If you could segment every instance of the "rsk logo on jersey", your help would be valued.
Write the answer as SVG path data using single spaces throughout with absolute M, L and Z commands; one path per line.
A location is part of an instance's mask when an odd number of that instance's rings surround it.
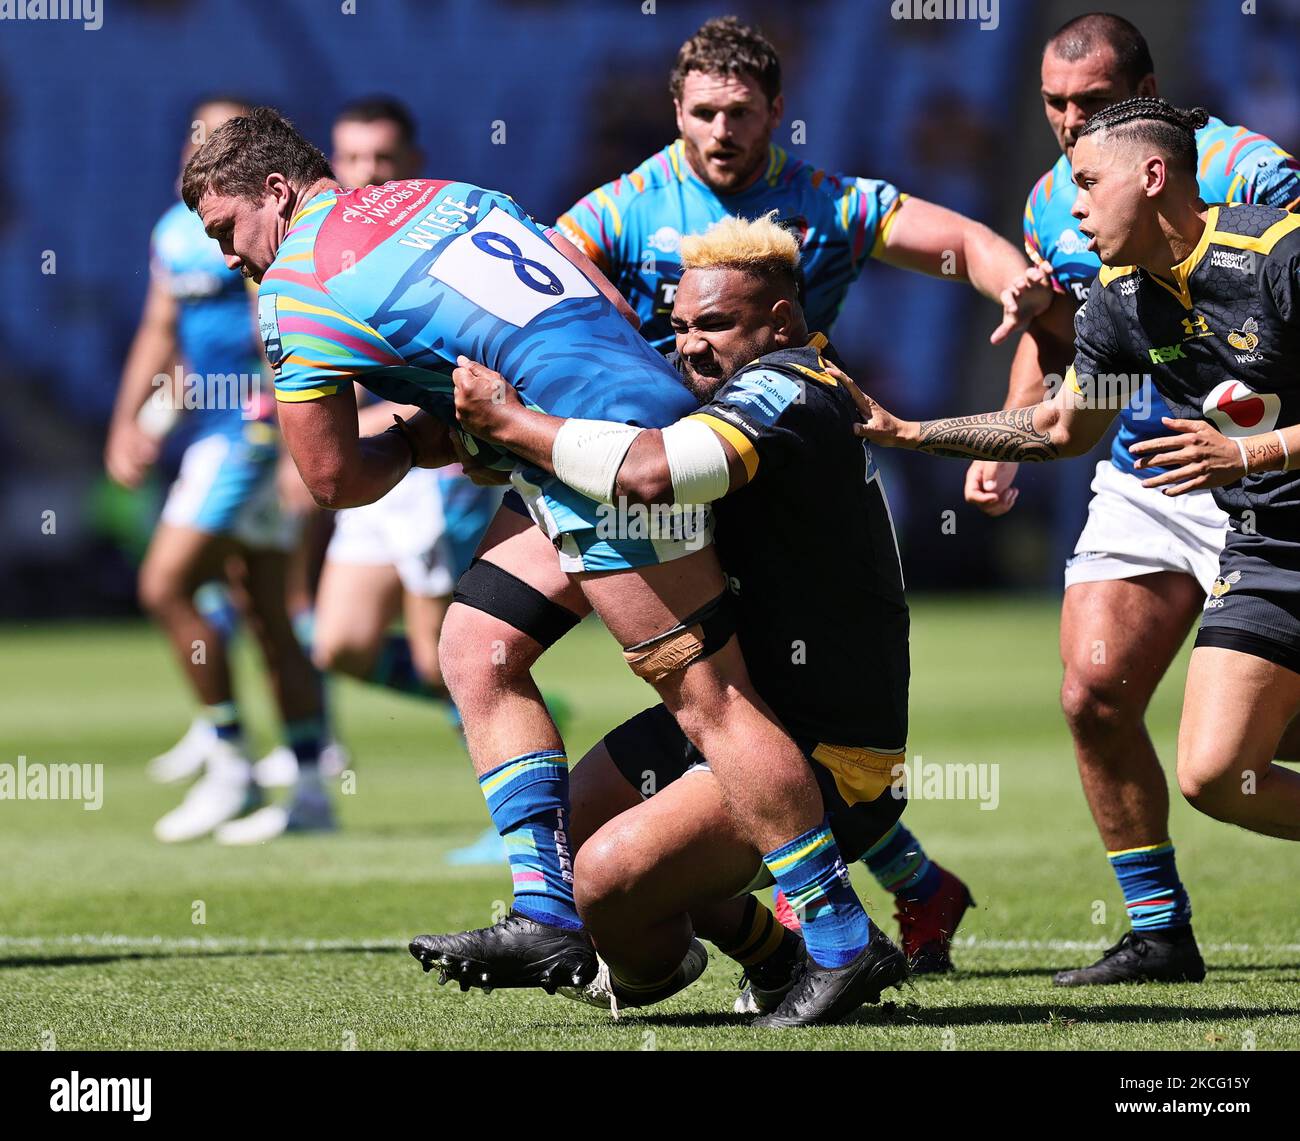
M 1281 410 L 1281 399 L 1276 393 L 1258 393 L 1238 380 L 1228 380 L 1214 387 L 1203 402 L 1203 414 L 1226 436 L 1243 436 L 1274 430 Z

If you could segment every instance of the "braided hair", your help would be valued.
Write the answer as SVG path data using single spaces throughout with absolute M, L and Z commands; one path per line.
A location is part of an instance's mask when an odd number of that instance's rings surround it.
M 1181 109 L 1158 97 L 1140 96 L 1112 104 L 1091 115 L 1078 135 L 1079 139 L 1103 130 L 1117 132 L 1121 138 L 1132 139 L 1157 148 L 1171 160 L 1171 165 L 1195 177 L 1197 170 L 1197 148 L 1195 132 L 1206 125 L 1210 116 L 1203 108 Z

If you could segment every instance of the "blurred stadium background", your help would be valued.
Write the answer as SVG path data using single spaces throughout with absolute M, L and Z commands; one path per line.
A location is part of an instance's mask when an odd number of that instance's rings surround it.
M 1071 0 L 1000 0 L 998 30 L 983 33 L 973 21 L 894 21 L 887 0 L 706 3 L 660 2 L 649 16 L 632 0 L 575 3 L 562 0 L 359 0 L 354 16 L 337 0 L 105 0 L 103 28 L 89 33 L 73 22 L 7 22 L 0 37 L 0 290 L 0 380 L 7 398 L 0 445 L 0 617 L 29 619 L 133 613 L 134 567 L 158 507 L 166 470 L 139 496 L 108 485 L 101 464 L 103 437 L 121 365 L 144 298 L 149 230 L 173 199 L 178 147 L 195 97 L 226 90 L 279 106 L 322 146 L 337 108 L 363 93 L 390 92 L 410 103 L 419 122 L 429 171 L 506 189 L 539 219 L 550 220 L 591 188 L 631 168 L 674 135 L 666 75 L 679 43 L 704 20 L 726 9 L 762 26 L 784 55 L 787 114 L 776 141 L 788 146 L 791 123 L 804 122 L 807 142 L 790 149 L 828 169 L 879 178 L 984 221 L 1017 242 L 1025 194 L 1058 153 L 1040 108 L 1036 62 L 1043 38 L 1071 16 L 1099 6 Z M 1022 497 L 1010 517 L 991 522 L 961 502 L 961 465 L 885 458 L 910 587 L 917 589 L 1059 588 L 1061 566 L 1086 510 L 1091 460 L 1021 473 Z M 1002 399 L 1010 351 L 987 346 L 996 313 L 968 290 L 870 265 L 850 294 L 834 340 L 859 377 L 890 407 L 912 416 L 989 408 Z M 1239 0 L 1114 0 L 1110 6 L 1138 21 L 1149 37 L 1164 95 L 1267 133 L 1294 153 L 1300 146 L 1300 0 L 1271 0 L 1243 19 Z M 56 511 L 57 537 L 42 533 L 42 511 Z M 941 511 L 957 510 L 956 534 L 941 531 Z M 496 123 L 505 124 L 505 143 L 492 143 Z
M 104 26 L 10 22 L 0 28 L 0 377 L 6 404 L 0 439 L 0 758 L 105 762 L 112 793 L 103 813 L 64 803 L 6 805 L 0 832 L 0 1047 L 65 1046 L 592 1046 L 646 1048 L 643 1028 L 540 996 L 430 996 L 428 982 L 399 948 L 414 931 L 479 925 L 508 882 L 500 867 L 448 868 L 445 854 L 477 837 L 487 819 L 457 738 L 428 708 L 345 681 L 337 686 L 341 728 L 358 759 L 359 796 L 342 798 L 342 832 L 254 849 L 157 845 L 149 827 L 177 795 L 145 780 L 144 760 L 176 739 L 191 709 L 162 637 L 138 616 L 133 579 L 171 471 L 164 466 L 138 495 L 108 485 L 101 462 L 106 422 L 145 292 L 149 230 L 175 196 L 177 153 L 195 97 L 225 91 L 279 106 L 322 146 L 338 107 L 361 94 L 392 93 L 414 109 L 430 173 L 503 188 L 544 221 L 673 137 L 667 74 L 678 44 L 707 18 L 730 11 L 763 28 L 783 54 L 788 130 L 801 119 L 807 142 L 792 149 L 828 169 L 875 177 L 983 220 L 1018 244 L 1025 193 L 1058 155 L 1038 98 L 1038 50 L 1049 32 L 1077 13 L 1107 6 L 1137 21 L 1150 41 L 1163 93 L 1300 148 L 1300 0 L 1269 0 L 1244 19 L 1239 0 L 1001 0 L 996 34 L 965 21 L 892 21 L 887 0 L 659 3 L 653 17 L 635 0 L 356 0 L 354 16 L 335 0 L 104 0 Z M 884 455 L 914 609 L 912 753 L 1002 765 L 1001 811 L 986 814 L 973 802 L 917 803 L 909 817 L 979 898 L 954 952 L 962 975 L 926 982 L 920 1003 L 886 1015 L 869 1041 L 837 1027 L 818 1044 L 884 1047 L 1221 1048 L 1296 1046 L 1297 940 L 1294 875 L 1273 841 L 1224 827 L 1175 803 L 1174 824 L 1215 986 L 1105 995 L 1053 992 L 1050 970 L 1089 960 L 1124 927 L 1124 910 L 1084 802 L 1057 698 L 1056 625 L 1062 563 L 1085 514 L 1092 459 L 1021 472 L 1022 497 L 1009 517 L 991 522 L 961 502 L 962 464 Z M 851 292 L 834 340 L 861 382 L 909 416 L 983 409 L 1002 401 L 1011 351 L 986 344 L 998 314 L 966 289 L 870 265 Z M 542 685 L 573 702 L 572 757 L 650 697 L 620 665 L 612 641 L 590 622 L 542 662 Z M 736 980 L 715 964 L 687 1014 L 659 1020 L 650 1045 L 756 1045 L 725 1018 Z M 1160 688 L 1148 723 L 1170 768 L 1186 653 Z M 244 685 L 259 745 L 270 745 L 274 720 L 262 686 Z M 859 889 L 875 909 L 889 906 L 858 868 Z M 238 673 L 257 671 L 245 638 Z

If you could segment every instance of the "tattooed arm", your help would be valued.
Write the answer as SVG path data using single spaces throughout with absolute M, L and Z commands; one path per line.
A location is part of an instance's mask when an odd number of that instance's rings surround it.
M 1085 454 L 1103 437 L 1117 410 L 1086 407 L 1087 401 L 1064 387 L 1047 400 L 1029 407 L 918 422 L 899 420 L 862 392 L 842 371 L 831 370 L 856 403 L 864 421 L 853 428 L 857 435 L 881 446 L 902 447 L 955 458 L 1018 462 L 1041 462 Z

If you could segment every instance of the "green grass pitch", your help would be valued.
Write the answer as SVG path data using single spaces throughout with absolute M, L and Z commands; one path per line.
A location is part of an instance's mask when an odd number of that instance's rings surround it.
M 188 721 L 189 707 L 160 637 L 141 623 L 0 630 L 0 762 L 91 762 L 105 765 L 104 806 L 93 813 L 74 802 L 0 801 L 0 1049 L 200 1048 L 443 1049 L 501 1048 L 744 1049 L 792 1045 L 788 1037 L 756 1033 L 730 1012 L 739 970 L 716 953 L 701 981 L 666 1004 L 613 1021 L 601 1011 L 536 992 L 469 993 L 437 986 L 404 950 L 412 933 L 484 925 L 510 889 L 503 869 L 450 869 L 443 855 L 477 837 L 488 820 L 466 758 L 436 710 L 347 682 L 333 687 L 341 728 L 356 757 L 355 792 L 341 798 L 341 832 L 234 851 L 206 841 L 168 849 L 152 840 L 150 826 L 181 794 L 146 781 L 144 761 L 176 740 Z M 1122 903 L 1084 803 L 1057 700 L 1056 607 L 1050 599 L 919 600 L 914 603 L 911 755 L 929 764 L 997 764 L 999 804 L 989 812 L 976 801 L 914 801 L 904 817 L 933 856 L 966 878 L 979 903 L 960 931 L 952 977 L 920 980 L 888 1006 L 865 1009 L 851 1024 L 802 1033 L 800 1046 L 861 1049 L 1163 1049 L 1227 1051 L 1300 1047 L 1300 915 L 1295 847 L 1200 818 L 1175 795 L 1172 830 L 1211 975 L 1205 985 L 1063 991 L 1050 987 L 1051 970 L 1090 961 L 1125 928 Z M 573 758 L 652 695 L 624 669 L 608 636 L 587 622 L 544 660 L 543 684 L 575 707 L 569 742 Z M 1149 723 L 1171 771 L 1185 656 L 1157 695 Z M 245 645 L 238 656 L 246 707 L 262 748 L 271 744 L 275 724 Z M 890 901 L 859 866 L 854 875 L 869 910 L 893 932 Z

